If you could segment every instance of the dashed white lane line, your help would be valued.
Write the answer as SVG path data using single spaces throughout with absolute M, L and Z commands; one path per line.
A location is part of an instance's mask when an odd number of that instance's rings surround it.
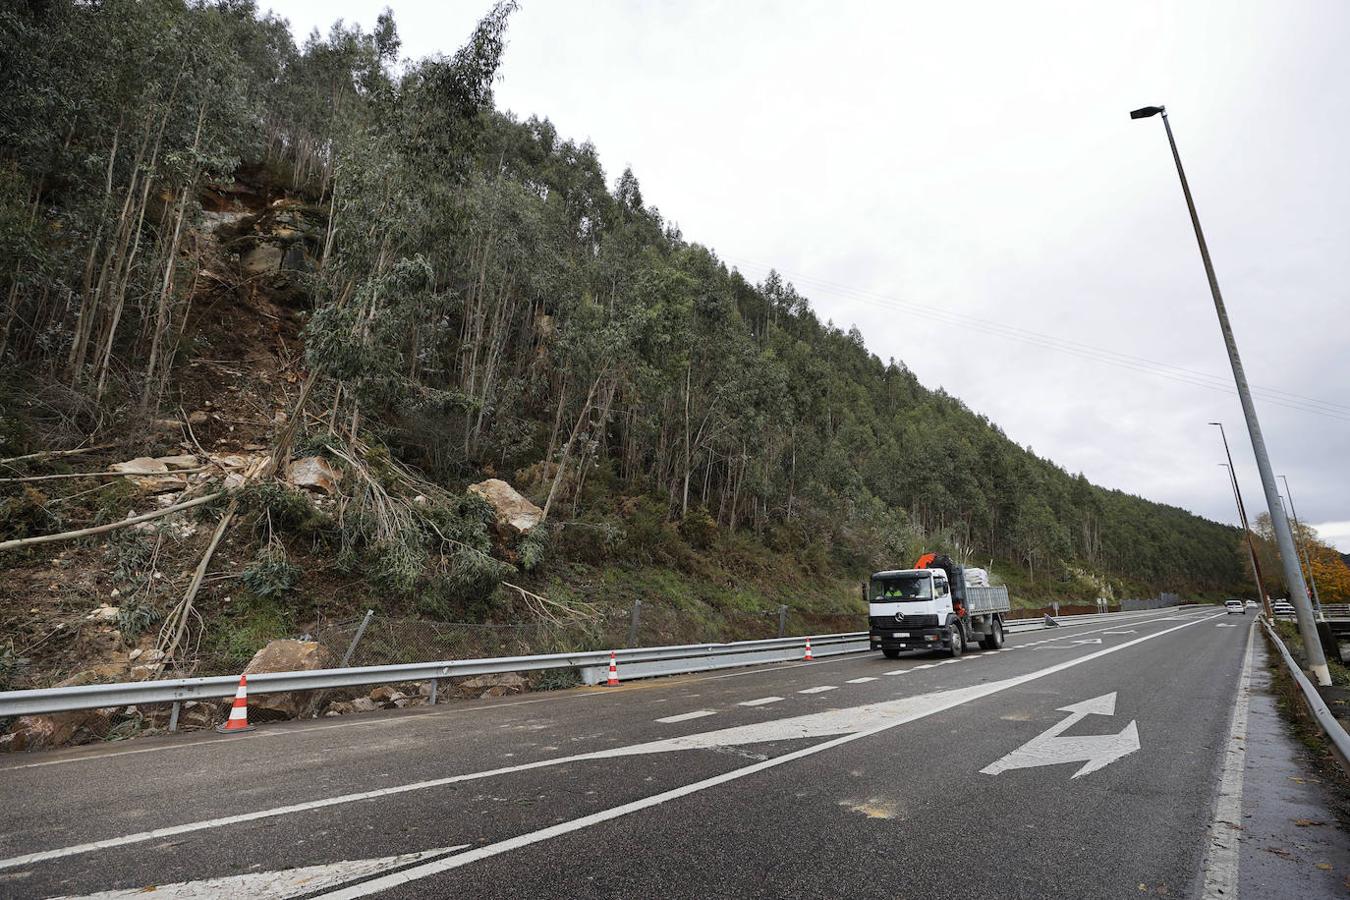
M 874 677 L 866 676 L 848 680 L 845 683 L 852 684 L 860 684 L 878 680 Z
M 797 691 L 798 693 L 805 694 L 812 694 L 821 693 L 837 689 L 837 686 L 823 685 Z
M 748 707 L 755 707 L 782 701 L 783 697 L 769 696 L 739 703 L 738 705 Z
M 698 710 L 681 714 L 655 719 L 658 723 L 676 723 L 709 716 L 717 714 L 715 710 Z
M 903 675 L 912 670 L 908 669 L 897 669 L 899 670 L 894 670 L 883 673 L 884 675 L 893 676 L 899 675 Z
M 938 664 L 935 663 L 931 663 L 927 664 L 921 664 L 913 667 L 914 670 L 919 670 L 931 668 Z

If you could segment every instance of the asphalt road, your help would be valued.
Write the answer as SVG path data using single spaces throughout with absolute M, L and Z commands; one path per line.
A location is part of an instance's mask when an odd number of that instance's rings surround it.
M 184 735 L 9 759 L 0 764 L 0 897 L 125 896 L 153 885 L 157 896 L 352 897 L 657 897 L 1047 897 L 1202 896 L 1207 878 L 1234 881 L 1250 867 L 1216 818 L 1221 784 L 1231 788 L 1234 708 L 1251 671 L 1253 616 L 1231 617 L 1206 609 L 1010 637 L 1002 652 L 973 650 L 955 662 L 916 654 L 895 662 L 870 654 L 380 714 L 270 725 L 240 737 Z

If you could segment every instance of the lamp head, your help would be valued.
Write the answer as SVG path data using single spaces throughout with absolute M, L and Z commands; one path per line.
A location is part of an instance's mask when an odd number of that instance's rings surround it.
M 1130 112 L 1131 119 L 1139 119 L 1151 117 L 1166 111 L 1164 106 L 1148 106 L 1137 109 Z

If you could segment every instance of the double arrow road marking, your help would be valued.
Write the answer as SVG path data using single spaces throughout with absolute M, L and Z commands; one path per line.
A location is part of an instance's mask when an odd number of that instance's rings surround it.
M 982 774 L 995 775 L 1008 770 L 1056 765 L 1071 762 L 1085 763 L 1071 778 L 1077 778 L 1103 768 L 1111 763 L 1140 749 L 1137 725 L 1133 719 L 1119 734 L 1082 736 L 1062 736 L 1064 732 L 1089 715 L 1113 716 L 1115 709 L 1116 693 L 1111 693 L 1059 709 L 1071 713 L 1068 717 L 1007 755 L 981 770 Z

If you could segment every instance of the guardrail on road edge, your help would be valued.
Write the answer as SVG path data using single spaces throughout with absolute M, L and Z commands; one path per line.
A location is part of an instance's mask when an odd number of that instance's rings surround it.
M 1330 741 L 1342 767 L 1346 772 L 1350 774 L 1350 736 L 1331 711 L 1311 681 L 1295 661 L 1284 643 L 1264 615 L 1261 619 L 1267 634 L 1279 651 L 1287 668 L 1300 689 L 1305 704 L 1320 727 Z
M 587 685 L 603 681 L 611 651 L 587 651 L 575 653 L 473 659 L 249 675 L 250 694 L 304 691 L 436 680 L 441 678 L 565 668 L 577 669 Z M 223 699 L 234 695 L 239 683 L 236 675 L 0 692 L 0 718 L 130 705 Z M 806 637 L 616 650 L 615 655 L 624 677 L 643 677 L 800 659 Z M 813 656 L 823 657 L 870 650 L 867 631 L 811 637 Z
M 434 683 L 443 678 L 553 669 L 576 669 L 586 685 L 604 681 L 610 654 L 605 651 L 471 659 L 249 675 L 248 689 L 253 694 L 305 691 L 426 681 Z M 234 696 L 238 683 L 237 676 L 230 675 L 0 692 L 0 718 L 122 706 L 222 699 Z M 801 659 L 805 636 L 758 640 L 615 650 L 622 677 L 650 677 Z M 867 631 L 809 637 L 816 658 L 871 650 Z M 1159 611 L 1093 614 L 1059 617 L 1059 625 L 1080 625 L 1122 617 L 1132 618 Z M 1007 623 L 1008 631 L 1029 631 L 1052 627 L 1041 620 Z

